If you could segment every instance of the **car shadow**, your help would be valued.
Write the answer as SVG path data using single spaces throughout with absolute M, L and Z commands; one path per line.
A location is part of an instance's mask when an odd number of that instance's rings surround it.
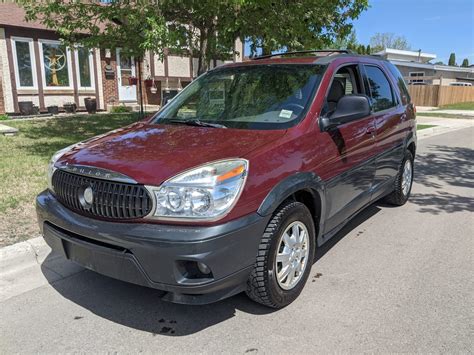
M 68 277 L 57 280 L 57 273 L 61 274 L 61 268 L 65 268 L 67 261 L 57 264 L 58 254 L 50 253 L 41 266 L 42 272 L 50 284 L 60 295 L 98 316 L 130 328 L 148 332 L 155 336 L 182 336 L 193 334 L 232 318 L 239 312 L 257 315 L 271 314 L 278 311 L 260 305 L 252 301 L 243 293 L 213 304 L 200 306 L 183 305 L 166 302 L 161 300 L 162 292 L 149 288 L 135 285 L 110 278 L 85 269 Z M 315 263 L 320 259 L 334 246 L 362 223 L 376 214 L 381 209 L 375 205 L 371 205 L 360 213 L 338 233 L 318 250 L 315 257 Z M 79 312 L 72 317 L 71 321 L 78 321 L 87 316 L 87 312 Z

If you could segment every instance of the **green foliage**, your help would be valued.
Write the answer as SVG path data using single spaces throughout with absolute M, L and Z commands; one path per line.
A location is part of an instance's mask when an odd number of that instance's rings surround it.
M 377 33 L 371 37 L 370 41 L 370 45 L 373 53 L 381 51 L 387 48 L 397 49 L 402 50 L 410 50 L 411 48 L 407 40 L 404 36 L 398 36 L 393 33 Z
M 161 0 L 153 1 L 139 0 L 123 2 L 119 1 L 111 1 L 105 5 L 98 2 L 80 1 L 52 1 L 18 0 L 26 12 L 26 19 L 31 20 L 38 20 L 49 28 L 58 32 L 65 44 L 70 46 L 80 44 L 87 48 L 109 48 L 114 49 L 120 47 L 125 54 L 132 55 L 138 58 L 143 58 L 145 51 L 151 50 L 159 55 L 163 55 L 163 48 L 167 46 L 168 40 L 166 21 L 161 12 Z
M 251 50 L 254 55 L 259 47 L 264 54 L 283 49 L 293 50 L 325 48 L 329 46 L 338 38 L 343 38 L 350 34 L 352 27 L 351 20 L 356 19 L 360 13 L 368 8 L 368 0 L 294 0 L 290 2 L 281 0 L 141 0 L 100 2 L 51 0 L 46 1 L 26 0 L 18 0 L 25 9 L 27 20 L 38 20 L 49 28 L 59 33 L 65 45 L 70 46 L 80 44 L 87 48 L 121 48 L 124 53 L 139 59 L 143 58 L 146 51 L 150 50 L 162 56 L 164 48 L 168 48 L 174 52 L 192 55 L 199 58 L 198 73 L 208 70 L 211 59 L 230 59 L 234 53 L 234 45 L 236 38 L 251 40 Z
M 0 121 L 8 120 L 10 118 L 5 114 L 0 114 Z
M 450 66 L 457 66 L 456 61 L 455 53 L 451 53 L 449 57 L 448 64 Z
M 352 26 L 351 20 L 358 18 L 361 12 L 368 8 L 368 0 L 335 0 L 331 1 L 311 0 L 295 0 L 290 3 L 286 1 L 264 0 L 257 0 L 253 1 L 245 1 L 237 21 L 238 32 L 242 38 L 248 38 L 251 43 L 251 55 L 256 54 L 257 49 L 261 49 L 263 54 L 268 54 L 272 52 L 285 49 L 292 50 L 319 49 L 331 47 L 337 39 L 344 38 L 351 34 Z
M 131 108 L 124 105 L 118 105 L 120 106 L 115 106 L 111 108 L 110 112 L 113 113 L 124 113 L 131 112 Z
M 468 58 L 465 58 L 462 63 L 461 66 L 462 67 L 469 67 L 469 62 Z
M 344 36 L 338 36 L 333 42 L 330 46 L 330 48 L 339 49 L 343 49 L 354 50 L 357 46 L 358 44 L 356 36 L 356 33 L 354 29 L 352 29 L 349 34 L 350 35 Z

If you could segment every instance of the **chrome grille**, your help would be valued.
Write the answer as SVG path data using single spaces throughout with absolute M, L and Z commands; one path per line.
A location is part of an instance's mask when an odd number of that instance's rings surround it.
M 59 169 L 53 175 L 52 182 L 55 194 L 57 198 L 63 205 L 84 215 L 114 219 L 134 219 L 146 216 L 152 210 L 152 199 L 146 188 L 142 185 L 124 183 L 106 180 L 98 179 L 66 172 Z M 81 195 L 86 187 L 91 187 L 93 192 L 93 201 L 90 205 L 86 205 L 81 199 Z

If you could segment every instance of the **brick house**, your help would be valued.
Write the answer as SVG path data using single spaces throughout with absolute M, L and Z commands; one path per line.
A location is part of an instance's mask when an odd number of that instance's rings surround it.
M 57 105 L 61 109 L 65 103 L 75 103 L 79 109 L 84 109 L 84 97 L 96 97 L 98 109 L 105 110 L 119 104 L 136 105 L 139 99 L 137 85 L 131 85 L 129 78 L 138 76 L 138 66 L 133 58 L 122 56 L 120 50 L 100 49 L 88 50 L 81 48 L 72 49 L 61 46 L 58 34 L 37 22 L 25 22 L 23 9 L 12 3 L 0 3 L 0 113 L 19 114 L 19 103 L 31 101 L 43 112 L 50 106 Z M 163 98 L 174 95 L 197 76 L 197 57 L 174 55 L 165 50 L 165 55 L 162 61 L 154 53 L 147 53 L 142 62 L 142 79 L 152 79 L 152 87 L 143 87 L 145 105 L 160 105 Z M 238 39 L 235 44 L 235 54 L 232 61 L 241 61 L 243 57 L 243 43 Z M 223 61 L 213 60 L 210 67 L 221 65 Z

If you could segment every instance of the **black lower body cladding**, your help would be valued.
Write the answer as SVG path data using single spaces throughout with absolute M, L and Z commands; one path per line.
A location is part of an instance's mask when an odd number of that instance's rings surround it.
M 80 215 L 64 207 L 47 189 L 37 197 L 37 207 L 38 223 L 46 241 L 55 252 L 61 253 L 64 257 L 99 273 L 124 281 L 165 291 L 163 299 L 179 303 L 204 304 L 220 300 L 245 290 L 246 282 L 255 262 L 261 237 L 270 216 L 262 217 L 255 213 L 230 222 L 213 226 L 177 226 L 146 223 L 132 223 L 112 222 L 94 219 Z

